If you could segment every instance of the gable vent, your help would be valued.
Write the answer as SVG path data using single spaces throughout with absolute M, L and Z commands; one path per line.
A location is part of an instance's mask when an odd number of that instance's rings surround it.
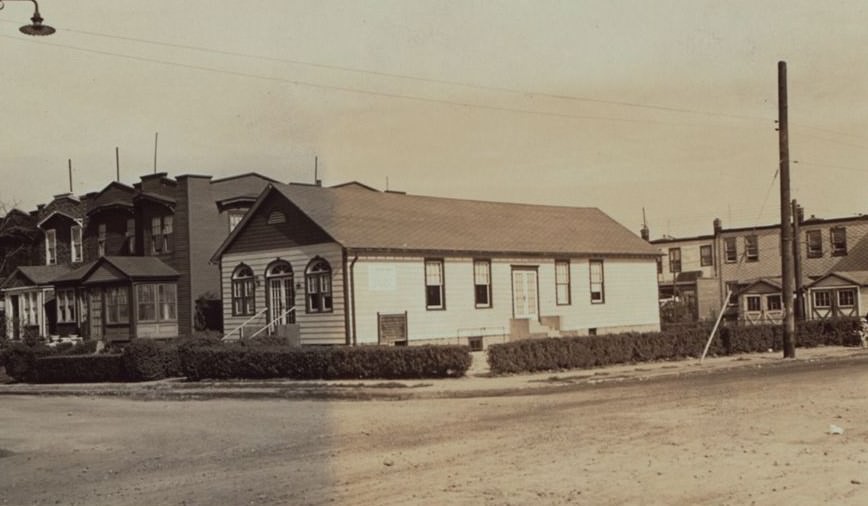
M 269 225 L 282 223 L 286 223 L 286 217 L 284 213 L 280 211 L 272 211 L 268 216 L 267 223 Z

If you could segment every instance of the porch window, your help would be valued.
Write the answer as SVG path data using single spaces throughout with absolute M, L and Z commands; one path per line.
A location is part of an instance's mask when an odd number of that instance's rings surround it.
M 807 253 L 806 251 L 807 258 L 819 258 L 823 256 L 822 239 L 822 234 L 821 230 L 810 230 L 806 232 L 806 243 Z
M 842 227 L 834 227 L 830 229 L 831 252 L 832 256 L 843 256 L 847 255 L 847 245 L 846 228 Z
M 766 298 L 766 306 L 769 311 L 778 311 L 782 309 L 782 300 L 781 295 L 768 295 Z
M 173 283 L 150 283 L 137 285 L 136 290 L 138 304 L 137 313 L 139 321 L 146 321 L 150 322 L 161 321 L 175 321 L 177 318 L 176 307 L 177 309 L 177 296 L 176 285 Z
M 681 273 L 681 248 L 669 248 L 668 252 L 669 262 L 669 273 Z
M 249 316 L 255 314 L 255 283 L 253 273 L 250 267 L 241 263 L 235 270 L 232 276 L 232 311 L 234 316 Z
M 831 295 L 829 291 L 823 290 L 825 291 L 813 291 L 813 297 L 814 307 L 821 308 L 827 308 L 831 307 Z
M 762 310 L 761 303 L 761 297 L 757 295 L 746 296 L 746 310 L 753 312 L 758 312 Z
M 700 245 L 700 262 L 701 266 L 712 266 L 713 264 L 712 248 L 711 245 Z
M 604 269 L 603 260 L 590 260 L 589 264 L 590 276 L 590 298 L 592 304 L 601 304 L 605 302 L 604 279 Z
M 752 235 L 748 236 L 744 236 L 744 240 L 746 261 L 751 262 L 755 262 L 759 260 L 759 255 L 758 240 L 756 235 Z
M 332 274 L 330 266 L 324 259 L 316 258 L 309 264 L 305 274 L 306 279 L 307 305 L 307 312 L 312 313 L 331 312 L 333 304 L 332 291 Z
M 135 218 L 128 218 L 126 225 L 125 240 L 128 254 L 133 255 L 135 254 L 135 237 L 136 233 Z
M 570 288 L 571 284 L 570 277 L 570 264 L 568 260 L 556 260 L 555 265 L 556 303 L 558 305 L 569 305 L 571 302 L 571 292 Z
M 29 293 L 24 293 L 20 296 L 21 312 L 21 318 L 25 326 L 34 326 L 39 324 L 38 316 L 39 316 L 37 299 L 38 301 L 38 294 L 35 292 L 27 292 Z
M 75 225 L 70 228 L 71 240 L 71 261 L 75 263 L 83 261 L 82 238 L 82 229 L 80 225 Z
M 110 287 L 105 290 L 106 324 L 124 324 L 129 322 L 129 311 L 128 288 L 124 286 L 122 287 Z M 143 319 L 140 312 L 139 319 Z
M 53 265 L 57 263 L 56 233 L 56 229 L 50 229 L 45 231 L 45 251 L 46 265 Z
M 475 307 L 480 308 L 491 308 L 491 278 L 490 274 L 491 268 L 491 264 L 489 260 L 474 260 L 473 264 L 474 274 L 474 289 Z
M 63 290 L 58 290 L 56 295 L 57 323 L 66 323 L 75 322 L 75 291 L 72 289 L 65 289 Z
M 724 257 L 726 263 L 735 263 L 738 259 L 736 238 L 733 237 L 729 238 L 724 238 Z
M 445 309 L 444 290 L 444 271 L 443 260 L 437 259 L 425 260 L 425 269 L 426 309 Z
M 106 255 L 106 237 L 107 235 L 106 224 L 98 224 L 98 256 L 102 257 Z
M 853 307 L 855 304 L 856 295 L 855 297 L 855 290 L 849 289 L 845 289 L 837 291 L 838 301 L 838 307 Z

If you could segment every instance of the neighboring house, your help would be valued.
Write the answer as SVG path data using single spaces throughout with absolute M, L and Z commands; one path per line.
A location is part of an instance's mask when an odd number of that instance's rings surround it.
M 297 184 L 269 186 L 212 257 L 221 269 L 224 319 L 227 337 L 250 336 L 259 332 L 286 333 L 304 344 L 407 344 L 457 342 L 481 346 L 511 337 L 659 330 L 655 268 L 656 250 L 598 209 L 515 204 L 417 196 L 377 191 L 356 182 L 329 188 Z
M 56 320 L 57 304 L 53 284 L 55 278 L 69 271 L 69 267 L 65 265 L 38 265 L 36 266 L 20 266 L 0 284 L 4 297 L 4 310 L 6 317 L 6 337 L 17 340 L 29 336 L 47 336 L 56 333 L 57 318 Z
M 739 311 L 727 312 L 732 319 L 751 321 L 755 312 L 751 311 L 750 319 L 743 302 L 738 301 L 741 293 L 751 284 L 760 279 L 772 280 L 781 278 L 780 225 L 724 229 L 718 219 L 714 221 L 714 235 L 681 239 L 667 238 L 651 241 L 663 256 L 662 273 L 658 276 L 660 296 L 663 300 L 675 291 L 695 295 L 699 318 L 714 318 L 719 311 L 729 289 L 734 293 L 730 305 Z M 799 251 L 795 261 L 803 281 L 794 287 L 797 293 L 804 293 L 807 284 L 831 272 L 868 271 L 868 216 L 859 215 L 851 217 L 828 219 L 810 218 L 799 223 L 799 235 L 794 239 Z M 683 260 L 692 257 L 707 258 L 710 247 L 712 256 L 701 264 L 711 262 L 709 271 L 703 270 L 701 276 L 683 281 L 681 275 L 675 277 L 677 283 L 672 284 L 672 273 L 666 271 L 666 259 L 681 256 Z M 808 301 L 805 301 L 803 310 L 808 318 L 815 318 L 823 312 L 808 311 Z M 682 271 L 692 271 L 694 266 L 688 265 L 682 260 Z
M 868 311 L 868 270 L 862 271 L 834 271 L 820 277 L 807 286 L 807 293 L 806 302 L 808 306 L 808 315 L 810 319 L 822 319 L 832 317 L 848 317 L 865 316 Z
M 780 279 L 773 279 L 763 278 L 748 284 L 734 297 L 742 320 L 751 324 L 781 323 L 783 319 L 782 292 Z

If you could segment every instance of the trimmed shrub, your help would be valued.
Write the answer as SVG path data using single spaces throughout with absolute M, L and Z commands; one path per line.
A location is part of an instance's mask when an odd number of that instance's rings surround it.
M 122 356 L 127 379 L 131 381 L 148 381 L 183 375 L 182 371 L 177 346 L 170 343 L 163 343 L 147 339 L 134 339 L 124 348 Z
M 185 375 L 191 380 L 243 378 L 248 379 L 280 378 L 303 379 L 399 379 L 457 377 L 465 374 L 472 360 L 468 346 L 435 346 L 401 347 L 372 346 L 356 347 L 319 347 L 249 346 L 233 343 L 228 344 L 205 346 L 182 346 L 179 350 Z
M 37 358 L 50 355 L 53 351 L 48 347 L 39 343 L 32 346 L 19 342 L 10 344 L 5 353 L 6 361 L 6 374 L 19 382 L 32 382 L 36 380 L 36 376 L 35 363 Z
M 44 357 L 36 359 L 34 365 L 35 377 L 32 381 L 43 383 L 79 383 L 102 382 L 118 382 L 126 380 L 122 356 L 116 355 L 102 354 L 98 355 L 77 355 Z

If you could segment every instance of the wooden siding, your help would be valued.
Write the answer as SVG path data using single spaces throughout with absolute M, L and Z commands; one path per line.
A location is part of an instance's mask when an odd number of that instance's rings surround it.
M 489 334 L 508 333 L 513 315 L 512 286 L 512 268 L 533 267 L 538 273 L 539 317 L 559 317 L 561 330 L 583 332 L 590 328 L 598 329 L 630 327 L 659 328 L 657 300 L 656 265 L 653 260 L 605 260 L 605 304 L 591 304 L 588 259 L 570 259 L 570 276 L 571 304 L 557 306 L 556 299 L 554 259 L 504 258 L 491 259 L 491 294 L 492 304 L 490 308 L 476 308 L 474 298 L 473 257 L 445 258 L 444 270 L 446 310 L 427 310 L 425 305 L 424 257 L 363 257 L 357 261 L 354 268 L 357 343 L 362 344 L 377 343 L 377 313 L 407 313 L 409 341 L 453 337 L 470 334 L 475 330 Z
M 675 242 L 666 242 L 654 245 L 658 247 L 662 257 L 662 273 L 658 274 L 658 280 L 660 284 L 672 283 L 674 275 L 670 270 L 669 261 L 669 250 L 675 248 L 680 248 L 681 252 L 681 268 L 680 272 L 687 272 L 700 271 L 703 278 L 712 278 L 716 276 L 716 265 L 718 260 L 714 255 L 714 243 L 713 239 L 703 239 L 701 240 L 687 240 Z M 712 259 L 712 265 L 706 266 L 701 266 L 701 250 L 702 246 L 707 246 L 711 249 Z
M 328 235 L 293 204 L 273 189 L 244 228 L 225 251 L 224 256 L 236 253 L 247 252 L 256 252 L 276 249 L 284 247 L 295 247 L 326 243 L 333 241 Z M 285 214 L 286 219 L 284 223 L 268 224 L 267 220 L 272 211 L 279 211 Z
M 296 321 L 299 325 L 302 344 L 345 344 L 346 340 L 343 260 L 341 247 L 336 242 L 300 247 L 289 247 L 249 253 L 237 253 L 223 255 L 221 263 L 222 296 L 224 320 L 224 331 L 229 332 L 251 317 L 249 316 L 232 316 L 232 305 L 231 277 L 234 270 L 242 262 L 251 268 L 257 280 L 255 288 L 255 304 L 257 313 L 266 307 L 266 270 L 269 264 L 278 259 L 288 261 L 292 267 L 295 287 Z M 317 256 L 324 258 L 331 266 L 332 276 L 333 312 L 306 314 L 304 272 L 310 261 Z M 266 315 L 262 315 L 248 325 L 248 335 L 267 324 Z
M 83 245 L 85 260 L 90 261 L 99 258 L 98 251 L 99 227 L 103 223 L 106 227 L 106 237 L 105 256 L 122 256 L 128 254 L 126 243 L 127 220 L 133 218 L 133 214 L 116 210 L 108 210 L 95 214 L 89 218 L 83 232 Z

